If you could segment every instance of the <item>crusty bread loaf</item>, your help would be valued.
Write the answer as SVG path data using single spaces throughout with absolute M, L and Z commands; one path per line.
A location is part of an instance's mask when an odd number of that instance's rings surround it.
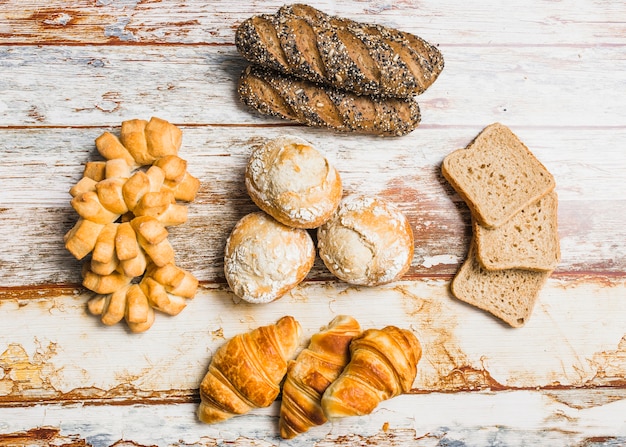
M 242 56 L 252 62 L 284 73 L 360 94 L 386 96 L 407 97 L 424 92 L 436 79 L 444 66 L 443 57 L 437 48 L 417 36 L 384 26 L 360 23 L 347 19 L 328 15 L 308 5 L 295 4 L 283 6 L 275 15 L 268 14 L 251 17 L 240 25 L 236 33 L 236 45 Z
M 245 173 L 245 183 L 250 196 L 257 206 L 283 224 L 298 228 L 316 228 L 329 219 L 337 207 L 342 195 L 342 186 L 339 173 L 322 154 L 306 141 L 294 136 L 284 135 L 253 147 Z
M 333 88 L 316 84 L 310 81 L 279 74 L 278 72 L 256 66 L 248 66 L 241 75 L 238 88 L 239 95 L 243 103 L 263 114 L 293 121 L 309 126 L 329 128 L 340 132 L 351 132 L 384 136 L 401 136 L 414 130 L 419 124 L 421 117 L 418 103 L 412 99 L 363 96 Z
M 490 313 L 513 327 L 521 327 L 528 321 L 539 293 L 545 282 L 551 273 L 550 271 L 534 271 L 522 269 L 488 270 L 484 269 L 478 261 L 475 255 L 475 244 L 471 243 L 467 258 L 453 279 L 451 285 L 451 292 L 458 299 Z
M 454 151 L 445 158 L 442 165 L 442 174 L 467 204 L 477 222 L 487 228 L 494 228 L 500 226 L 521 210 L 553 190 L 555 186 L 555 180 L 549 172 L 509 128 L 499 123 L 495 123 L 486 127 L 466 148 Z
M 320 256 L 327 268 L 341 280 L 357 285 L 374 286 L 391 282 L 400 278 L 409 268 L 412 260 L 414 245 L 413 232 L 407 219 L 399 209 L 381 199 L 358 196 L 352 196 L 343 199 L 333 217 L 318 229 L 318 247 Z
M 476 245 L 476 257 L 486 270 L 517 269 L 539 270 L 550 271 L 555 269 L 560 259 L 560 247 L 557 224 L 557 213 L 558 201 L 557 194 L 553 191 L 520 211 L 500 227 L 493 229 L 486 228 L 474 221 L 473 228 Z
M 243 300 L 253 303 L 266 303 L 276 300 L 300 283 L 311 269 L 315 259 L 315 249 L 313 241 L 306 230 L 288 227 L 280 223 L 264 212 L 260 211 L 246 215 L 238 221 L 227 240 L 225 249 L 224 266 L 226 279 L 233 292 Z

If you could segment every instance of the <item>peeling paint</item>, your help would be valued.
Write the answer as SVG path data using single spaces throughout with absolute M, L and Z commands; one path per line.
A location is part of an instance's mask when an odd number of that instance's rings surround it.
M 27 431 L 7 434 L 0 434 L 0 447 L 16 447 L 20 446 L 39 447 L 37 446 L 46 447 L 54 446 L 71 447 L 87 447 L 89 444 L 83 439 L 76 435 L 64 436 L 60 435 L 60 429 L 52 427 L 39 427 Z
M 315 443 L 315 447 L 325 447 L 338 446 L 355 447 L 378 446 L 407 446 L 430 445 L 437 445 L 431 443 L 440 441 L 443 437 L 443 433 L 435 434 L 418 435 L 415 429 L 395 428 L 390 428 L 388 423 L 387 426 L 375 434 L 367 436 L 356 434 L 337 436 L 328 435 L 326 438 Z
M 65 12 L 61 13 L 59 13 L 59 14 L 50 18 L 43 20 L 43 23 L 47 25 L 61 26 L 65 26 L 71 23 L 72 17 L 71 15 Z
M 132 32 L 126 29 L 127 26 L 130 22 L 130 18 L 124 17 L 119 19 L 115 24 L 105 26 L 104 35 L 109 38 L 113 38 L 125 42 L 136 42 L 140 39 L 135 36 Z
M 0 367 L 4 372 L 3 376 L 0 380 L 0 396 L 14 396 L 22 399 L 30 397 L 46 398 L 51 397 L 57 394 L 53 387 L 49 384 L 48 375 L 52 373 L 47 361 L 56 354 L 56 345 L 51 343 L 45 348 L 38 348 L 31 360 L 28 355 L 25 349 L 19 344 L 10 344 L 6 350 L 0 355 Z
M 617 386 L 626 387 L 626 335 L 624 335 L 617 345 L 617 349 L 610 351 L 606 351 L 600 352 L 594 355 L 591 361 L 594 366 L 597 370 L 596 376 L 591 381 L 594 385 Z

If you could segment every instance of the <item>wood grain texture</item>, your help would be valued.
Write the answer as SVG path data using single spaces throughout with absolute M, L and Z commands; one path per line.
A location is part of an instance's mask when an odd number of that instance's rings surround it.
M 242 105 L 236 96 L 236 82 L 246 63 L 232 46 L 168 46 L 158 45 L 124 46 L 16 46 L 0 47 L 0 66 L 4 72 L 0 101 L 0 126 L 116 126 L 130 115 L 143 116 L 158 113 L 176 124 L 215 125 L 265 125 L 283 123 L 253 113 Z M 606 101 L 611 95 L 624 100 L 622 72 L 626 71 L 626 60 L 611 45 L 589 48 L 550 46 L 474 46 L 462 47 L 440 45 L 447 66 L 432 87 L 417 98 L 422 110 L 422 127 L 463 125 L 478 129 L 495 120 L 518 126 L 593 127 L 612 128 L 624 126 L 626 106 L 624 101 Z
M 489 43 L 497 45 L 536 44 L 546 45 L 591 46 L 597 44 L 624 44 L 626 37 L 620 18 L 624 15 L 623 5 L 599 0 L 577 2 L 571 7 L 538 0 L 532 0 L 521 4 L 513 2 L 505 4 L 495 1 L 463 3 L 453 0 L 402 1 L 393 3 L 377 0 L 361 2 L 339 3 L 328 0 L 321 0 L 310 3 L 330 14 L 344 15 L 359 21 L 378 23 L 417 33 L 434 42 L 466 46 Z M 97 1 L 75 0 L 69 3 L 59 0 L 49 1 L 43 5 L 35 0 L 5 2 L 2 6 L 4 16 L 0 22 L 0 43 L 40 43 L 56 45 L 66 43 L 133 44 L 151 42 L 171 44 L 207 43 L 211 44 L 232 43 L 236 26 L 252 14 L 273 12 L 286 2 L 253 0 L 245 3 L 220 1 L 208 2 L 197 0 L 177 1 L 105 0 Z
M 234 47 L 234 29 L 250 15 L 276 11 L 283 1 L 124 0 L 0 1 L 0 379 L 0 445 L 125 447 L 150 446 L 384 446 L 483 445 L 620 446 L 626 444 L 626 245 L 625 212 L 626 70 L 626 10 L 620 2 L 591 1 L 465 2 L 457 0 L 312 2 L 319 9 L 357 20 L 399 28 L 427 39 L 441 50 L 447 63 L 440 78 L 419 99 L 423 121 L 417 130 L 403 138 L 366 137 L 303 127 L 257 115 L 240 104 L 234 87 L 245 64 Z M 191 271 L 202 281 L 197 295 L 176 318 L 160 314 L 148 333 L 130 334 L 123 323 L 107 328 L 85 309 L 91 293 L 80 287 L 80 265 L 63 247 L 62 236 L 76 221 L 68 190 L 80 179 L 85 162 L 99 159 L 93 140 L 104 131 L 118 132 L 122 120 L 153 116 L 167 119 L 183 129 L 181 155 L 202 184 L 185 225 L 170 229 L 178 264 Z M 346 194 L 378 195 L 396 204 L 407 214 L 415 234 L 415 253 L 411 269 L 402 281 L 377 288 L 353 287 L 334 279 L 318 259 L 305 282 L 278 301 L 261 307 L 238 301 L 223 281 L 224 242 L 238 218 L 256 209 L 244 190 L 243 172 L 252 145 L 288 132 L 313 142 L 341 172 Z M 425 349 L 411 393 L 383 403 L 372 415 L 335 421 L 286 443 L 277 437 L 279 403 L 212 427 L 197 422 L 198 387 L 214 351 L 233 335 L 272 322 L 289 313 L 303 324 L 303 342 L 338 314 L 352 314 L 364 327 L 401 326 L 414 331 Z M 509 126 L 556 177 L 562 260 L 541 293 L 529 322 L 515 331 L 488 315 L 451 297 L 448 285 L 467 253 L 471 230 L 469 210 L 439 173 L 445 155 L 468 144 L 484 126 L 497 121 Z
M 409 218 L 416 239 L 414 260 L 408 276 L 453 275 L 466 254 L 471 232 L 469 210 L 441 176 L 439 167 L 444 157 L 454 149 L 465 146 L 480 129 L 462 127 L 449 129 L 432 128 L 420 129 L 402 139 L 359 138 L 296 127 L 259 128 L 182 127 L 184 134 L 180 155 L 189 161 L 189 171 L 203 181 L 197 199 L 189 205 L 189 222 L 171 230 L 171 239 L 182 267 L 193 271 L 202 282 L 223 282 L 223 250 L 227 236 L 239 219 L 256 208 L 244 190 L 243 174 L 252 145 L 287 132 L 305 138 L 326 154 L 342 175 L 345 195 L 363 194 L 382 197 L 398 205 Z M 119 127 L 79 129 L 21 129 L 0 131 L 8 158 L 0 167 L 0 176 L 5 194 L 0 199 L 0 212 L 3 217 L 0 239 L 3 249 L 0 253 L 0 285 L 7 287 L 48 284 L 79 284 L 80 266 L 63 247 L 62 237 L 74 224 L 78 216 L 70 206 L 69 189 L 80 179 L 85 162 L 102 159 L 95 151 L 94 139 L 107 129 L 119 133 Z M 626 252 L 614 250 L 626 237 L 626 229 L 619 223 L 624 215 L 623 180 L 626 164 L 620 142 L 626 139 L 626 131 L 619 129 L 606 136 L 604 130 L 571 130 L 553 140 L 554 129 L 512 128 L 556 177 L 559 200 L 559 229 L 562 247 L 562 259 L 556 274 L 574 273 L 606 275 L 619 275 L 626 271 Z M 308 279 L 330 279 L 329 273 L 319 260 Z M 598 157 L 588 146 L 602 137 L 606 143 L 603 157 Z
M 173 318 L 159 313 L 153 327 L 147 333 L 131 336 L 123 323 L 107 328 L 85 310 L 89 293 L 62 294 L 34 299 L 13 298 L 0 301 L 0 319 L 4 322 L 0 363 L 5 375 L 0 381 L 0 406 L 31 405 L 44 401 L 91 402 L 144 400 L 150 402 L 188 400 L 193 397 L 215 350 L 235 335 L 274 322 L 284 315 L 292 315 L 301 323 L 303 330 L 302 345 L 337 314 L 353 315 L 364 328 L 380 328 L 390 324 L 412 330 L 423 344 L 423 354 L 413 392 L 452 392 L 486 390 L 624 387 L 626 344 L 624 325 L 626 310 L 622 304 L 626 280 L 613 280 L 608 288 L 606 282 L 572 281 L 551 279 L 543 290 L 530 321 L 521 330 L 512 330 L 486 314 L 450 297 L 447 280 L 405 281 L 375 288 L 355 287 L 328 282 L 307 282 L 270 305 L 262 306 L 239 302 L 226 286 L 202 288 L 181 314 Z M 602 331 L 597 330 L 597 321 L 602 321 Z M 27 327 L 37 327 L 37 332 L 28 331 Z
M 117 419 L 111 420 L 108 408 L 100 406 L 58 405 L 4 410 L 11 422 L 5 424 L 6 435 L 0 435 L 0 445 L 10 445 L 11 440 L 22 439 L 37 445 L 57 445 L 107 447 L 182 446 L 204 447 L 218 445 L 241 446 L 283 446 L 304 445 L 312 447 L 326 447 L 335 446 L 354 447 L 367 445 L 427 447 L 437 445 L 473 446 L 480 445 L 500 445 L 603 446 L 616 447 L 624 444 L 626 438 L 619 434 L 605 435 L 624 422 L 620 416 L 626 409 L 626 398 L 601 389 L 594 392 L 594 403 L 590 405 L 575 391 L 542 392 L 527 390 L 502 393 L 483 392 L 436 395 L 402 396 L 382 404 L 373 414 L 363 418 L 349 418 L 317 427 L 290 442 L 282 441 L 275 435 L 278 424 L 278 405 L 273 405 L 241 419 L 232 419 L 216 426 L 199 425 L 193 417 L 194 404 L 166 405 L 131 405 L 117 407 Z M 38 429 L 30 429 L 35 421 L 42 426 Z

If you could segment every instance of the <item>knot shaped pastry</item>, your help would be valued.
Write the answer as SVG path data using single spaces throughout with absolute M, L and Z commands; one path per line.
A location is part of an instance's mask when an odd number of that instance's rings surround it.
M 201 182 L 187 171 L 187 162 L 177 155 L 182 141 L 182 132 L 175 125 L 153 116 L 149 121 L 135 119 L 122 122 L 120 138 L 106 131 L 95 140 L 97 150 L 105 160 L 86 163 L 82 179 L 70 189 L 72 208 L 80 215 L 75 225 L 64 236 L 65 248 L 78 260 L 86 259 L 83 268 L 83 286 L 96 293 L 87 306 L 92 313 L 100 315 L 103 324 L 114 324 L 125 318 L 132 332 L 140 332 L 148 329 L 154 320 L 154 309 L 173 315 L 179 313 L 186 304 L 186 300 L 195 296 L 197 281 L 190 273 L 174 265 L 174 249 L 169 241 L 166 227 L 185 223 L 187 219 L 187 207 L 176 201 L 193 201 Z M 132 281 L 141 276 L 139 283 Z
M 288 363 L 294 356 L 300 342 L 301 326 L 292 316 L 284 316 L 274 324 L 257 328 L 249 332 L 236 335 L 218 350 L 212 358 L 207 372 L 200 385 L 201 402 L 197 411 L 198 417 L 202 422 L 210 424 L 226 420 L 234 416 L 244 414 L 255 408 L 267 407 L 273 403 L 280 391 L 280 384 L 286 374 Z

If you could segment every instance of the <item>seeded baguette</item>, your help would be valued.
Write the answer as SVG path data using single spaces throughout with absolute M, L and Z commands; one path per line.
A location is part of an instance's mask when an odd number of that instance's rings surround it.
M 253 16 L 242 23 L 237 29 L 235 41 L 239 53 L 251 62 L 287 74 L 361 94 L 396 97 L 408 97 L 422 93 L 435 81 L 443 69 L 444 61 L 439 50 L 418 36 L 391 28 L 378 25 L 362 23 L 326 14 L 308 5 L 294 4 L 284 6 L 276 13 Z
M 248 66 L 239 79 L 238 93 L 243 103 L 263 114 L 290 120 L 312 127 L 323 127 L 343 132 L 351 132 L 384 136 L 401 136 L 413 131 L 419 124 L 421 117 L 418 103 L 414 99 L 391 98 L 381 98 L 362 96 L 283 75 L 257 66 Z

